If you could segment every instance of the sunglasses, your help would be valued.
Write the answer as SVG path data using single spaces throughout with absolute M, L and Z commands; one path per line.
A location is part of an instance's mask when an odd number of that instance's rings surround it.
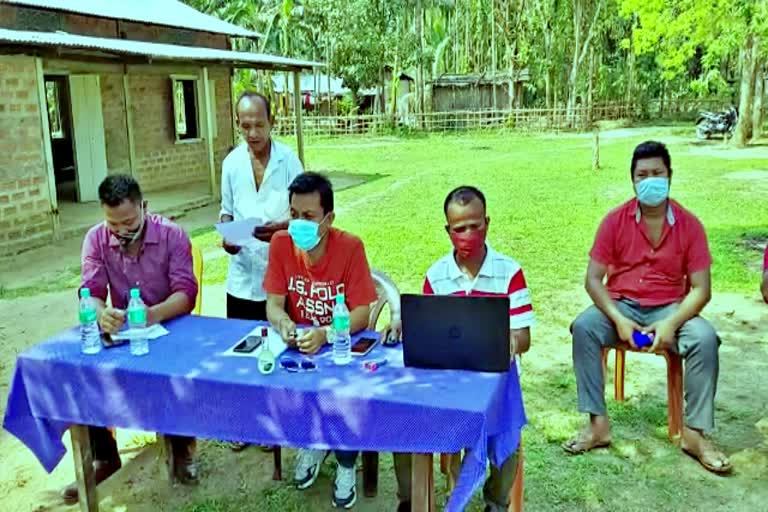
M 317 365 L 312 361 L 304 359 L 297 361 L 293 359 L 287 358 L 285 359 L 281 359 L 279 363 L 281 368 L 289 372 L 297 373 L 298 372 L 309 372 L 317 370 Z

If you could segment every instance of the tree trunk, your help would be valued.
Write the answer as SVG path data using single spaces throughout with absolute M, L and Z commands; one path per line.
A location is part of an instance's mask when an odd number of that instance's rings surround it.
M 593 96 L 594 92 L 595 70 L 595 55 L 594 48 L 590 48 L 589 66 L 588 87 L 587 104 L 587 108 L 588 116 L 587 121 L 590 126 L 593 122 Z
M 328 116 L 334 116 L 337 114 L 335 110 L 336 100 L 335 94 L 331 90 L 331 78 L 332 74 L 331 65 L 331 58 L 330 47 L 326 45 L 326 62 L 329 64 L 325 71 L 326 75 L 327 83 L 327 89 L 328 93 L 327 97 L 328 103 Z
M 599 141 L 599 130 L 597 126 L 593 126 L 593 136 L 592 159 L 592 170 L 596 171 L 600 169 Z
M 631 104 L 634 98 L 635 78 L 635 63 L 636 63 L 633 38 L 636 21 L 636 15 L 633 15 L 633 20 L 629 40 L 629 45 L 627 57 L 627 90 L 626 103 Z
M 575 116 L 576 98 L 578 83 L 578 71 L 580 66 L 583 61 L 590 46 L 591 40 L 605 0 L 599 0 L 594 12 L 590 23 L 585 33 L 582 33 L 582 24 L 584 17 L 584 0 L 572 0 L 573 8 L 574 47 L 572 66 L 569 74 L 568 85 L 567 114 L 569 127 L 573 127 Z
M 318 69 L 317 67 L 313 67 L 314 104 L 314 108 L 313 108 L 315 115 L 318 115 L 321 101 L 320 87 Z M 316 61 L 318 60 L 316 47 L 313 47 L 313 60 Z
M 742 52 L 742 56 L 743 54 L 740 93 L 739 118 L 735 131 L 734 144 L 738 147 L 745 147 L 752 136 L 753 120 L 753 111 L 757 70 L 759 46 L 757 38 L 753 33 L 747 35 Z
M 753 119 L 752 140 L 755 141 L 762 137 L 765 114 L 765 107 L 766 83 L 764 63 L 766 62 L 764 58 L 761 65 L 757 66 L 757 72 L 755 88 L 755 92 L 753 110 Z
M 575 114 L 579 57 L 581 46 L 581 30 L 582 4 L 580 0 L 573 0 L 573 27 L 574 31 L 573 40 L 573 53 L 570 71 L 568 77 L 568 92 L 566 110 L 567 121 L 569 127 L 573 128 L 575 119 Z
M 392 126 L 395 127 L 398 125 L 397 112 L 398 114 L 398 101 L 400 81 L 399 78 L 400 74 L 399 61 L 399 51 L 395 51 L 395 57 L 394 66 L 392 70 L 391 84 L 389 89 L 390 93 L 390 101 L 389 105 L 390 111 L 390 121 Z
M 492 107 L 495 112 L 497 109 L 497 100 L 496 95 L 497 91 L 496 80 L 496 72 L 497 68 L 496 55 L 496 39 L 495 6 L 495 0 L 491 0 L 490 16 L 491 28 L 491 56 L 492 64 L 491 62 L 492 74 Z

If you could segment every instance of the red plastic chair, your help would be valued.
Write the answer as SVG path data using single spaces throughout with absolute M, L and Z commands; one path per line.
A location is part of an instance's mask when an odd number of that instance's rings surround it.
M 673 440 L 680 436 L 682 432 L 683 420 L 683 369 L 681 356 L 671 351 L 665 351 L 658 354 L 665 358 L 667 365 L 668 424 L 668 437 Z M 608 353 L 612 349 L 616 350 L 614 373 L 614 397 L 616 401 L 625 401 L 624 388 L 625 366 L 626 360 L 626 351 L 648 353 L 633 348 L 625 343 L 615 347 L 607 347 L 602 349 L 602 357 L 604 376 L 607 372 Z

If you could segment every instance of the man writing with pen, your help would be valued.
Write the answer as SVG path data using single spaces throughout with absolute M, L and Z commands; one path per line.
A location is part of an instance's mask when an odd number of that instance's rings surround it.
M 269 250 L 269 260 L 263 286 L 267 294 L 267 318 L 288 345 L 308 354 L 314 354 L 331 341 L 329 333 L 336 296 L 342 294 L 350 313 L 350 331 L 355 333 L 368 327 L 371 303 L 377 299 L 376 291 L 361 239 L 332 227 L 335 218 L 333 190 L 330 181 L 320 174 L 309 172 L 297 176 L 289 186 L 290 216 L 288 231 L 280 231 L 273 236 Z M 356 485 L 355 464 L 357 453 L 336 450 L 335 454 L 338 463 L 332 498 L 334 506 L 341 508 L 351 508 L 356 500 Z M 297 487 L 302 490 L 311 486 L 316 480 L 327 451 L 301 449 L 293 478 Z M 311 326 L 297 335 L 297 326 Z

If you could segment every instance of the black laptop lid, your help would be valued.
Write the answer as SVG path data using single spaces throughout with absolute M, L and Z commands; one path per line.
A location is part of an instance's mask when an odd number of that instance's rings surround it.
M 509 337 L 509 297 L 483 297 L 422 295 L 404 294 L 401 298 L 404 358 L 405 366 L 440 369 L 454 369 L 496 372 L 509 371 L 511 357 Z

